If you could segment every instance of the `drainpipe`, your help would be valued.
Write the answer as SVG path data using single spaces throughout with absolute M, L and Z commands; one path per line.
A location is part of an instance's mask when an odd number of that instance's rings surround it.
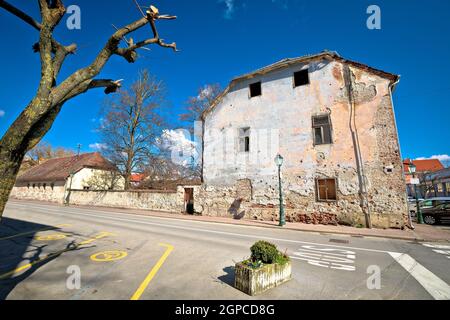
M 366 181 L 366 177 L 361 152 L 358 133 L 356 126 L 356 112 L 354 94 L 353 86 L 352 73 L 348 64 L 344 64 L 344 77 L 345 85 L 347 90 L 350 110 L 350 118 L 349 125 L 352 137 L 356 160 L 357 171 L 359 183 L 359 187 L 360 205 L 365 217 L 366 228 L 372 229 L 372 225 L 370 211 L 370 207 L 368 201 L 368 195 Z

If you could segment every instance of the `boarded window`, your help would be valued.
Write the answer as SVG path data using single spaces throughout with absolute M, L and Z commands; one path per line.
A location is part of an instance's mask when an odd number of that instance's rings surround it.
M 249 88 L 250 90 L 250 96 L 251 98 L 259 96 L 263 95 L 262 94 L 262 87 L 261 82 L 257 82 L 257 83 L 250 84 Z
M 250 128 L 242 128 L 240 129 L 239 130 L 239 152 L 250 152 Z
M 317 188 L 318 200 L 321 201 L 335 201 L 337 200 L 336 183 L 336 179 L 318 179 L 317 182 Z
M 332 142 L 331 121 L 329 115 L 326 115 L 322 116 L 317 116 L 313 117 L 313 124 L 314 144 L 316 145 L 331 144 Z
M 302 71 L 295 72 L 294 75 L 294 87 L 304 86 L 305 85 L 309 85 L 310 82 L 309 77 L 309 71 L 307 70 L 300 70 Z

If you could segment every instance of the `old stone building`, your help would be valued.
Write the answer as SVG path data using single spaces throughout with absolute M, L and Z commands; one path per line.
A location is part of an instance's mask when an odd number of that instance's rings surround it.
M 124 189 L 124 179 L 118 172 L 116 167 L 104 158 L 98 153 L 89 153 L 77 156 L 67 157 L 48 160 L 40 165 L 34 167 L 19 176 L 13 189 L 11 194 L 11 198 L 20 199 L 37 200 L 61 203 L 69 201 L 70 195 L 70 190 L 82 190 L 86 191 L 93 190 Z
M 282 169 L 283 190 L 288 221 L 298 221 L 316 223 L 337 223 L 385 228 L 404 228 L 407 207 L 404 176 L 392 99 L 392 93 L 399 80 L 399 76 L 345 59 L 336 53 L 327 51 L 316 55 L 284 60 L 233 80 L 210 108 L 202 114 L 203 126 L 203 186 L 195 192 L 195 209 L 205 215 L 244 217 L 253 219 L 276 220 L 279 213 L 278 170 L 273 159 L 280 153 L 285 159 Z

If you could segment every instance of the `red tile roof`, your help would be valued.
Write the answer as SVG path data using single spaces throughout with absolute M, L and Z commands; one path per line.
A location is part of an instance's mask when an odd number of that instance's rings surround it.
M 139 183 L 146 179 L 148 177 L 144 174 L 132 174 L 131 177 L 131 182 L 134 183 Z
M 42 164 L 34 167 L 27 171 L 16 180 L 19 182 L 46 182 L 65 181 L 70 175 L 79 171 L 84 168 L 111 170 L 116 171 L 117 169 L 114 165 L 107 160 L 98 153 L 89 153 L 77 156 L 67 157 L 48 160 Z
M 417 168 L 416 167 L 416 172 L 420 173 L 429 172 L 436 172 L 445 169 L 445 168 L 441 162 L 437 159 L 429 159 L 427 160 L 413 160 L 412 162 Z M 409 165 L 412 161 L 410 159 L 406 159 L 404 162 L 404 167 L 405 173 L 409 173 Z

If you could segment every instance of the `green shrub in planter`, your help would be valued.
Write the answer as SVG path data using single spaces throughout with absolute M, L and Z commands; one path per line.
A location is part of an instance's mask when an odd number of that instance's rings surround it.
M 261 262 L 264 264 L 271 264 L 276 263 L 283 264 L 289 261 L 289 258 L 280 252 L 275 245 L 266 241 L 260 241 L 256 243 L 251 247 L 251 259 L 254 263 L 257 262 Z

